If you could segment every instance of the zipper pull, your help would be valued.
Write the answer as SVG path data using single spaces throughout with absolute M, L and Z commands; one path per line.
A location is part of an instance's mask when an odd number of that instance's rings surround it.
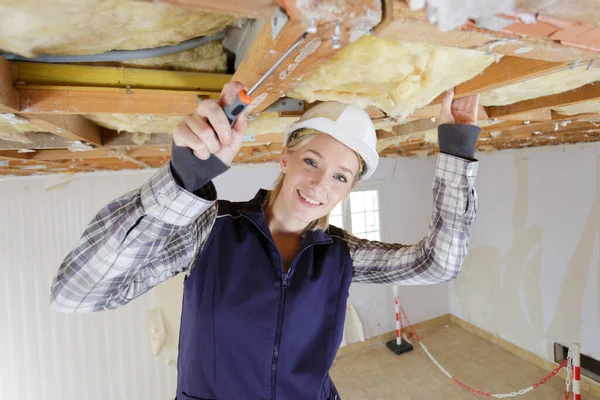
M 287 288 L 288 284 L 288 280 L 289 276 L 288 273 L 283 273 L 282 276 L 282 286 L 285 290 Z

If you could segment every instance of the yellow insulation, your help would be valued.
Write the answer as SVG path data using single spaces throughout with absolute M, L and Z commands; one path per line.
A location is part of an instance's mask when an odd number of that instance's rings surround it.
M 316 100 L 335 100 L 356 104 L 362 107 L 373 106 L 379 107 L 389 115 L 405 118 L 416 109 L 429 103 L 442 92 L 477 75 L 494 61 L 494 57 L 477 51 L 406 42 L 372 36 L 363 36 L 362 38 L 342 50 L 310 76 L 306 77 L 287 94 L 292 97 L 299 98 L 312 102 Z
M 0 0 L 0 50 L 30 57 L 41 54 L 52 54 L 67 55 L 100 53 L 112 50 L 126 50 L 173 45 L 194 37 L 214 34 L 237 22 L 234 17 L 207 13 L 174 6 L 141 1 L 113 0 Z M 225 69 L 225 56 L 220 45 L 208 45 L 208 51 L 197 50 L 166 57 L 163 63 L 158 60 L 141 62 L 134 65 L 166 66 L 183 64 L 194 66 L 193 70 L 220 71 Z M 205 54 L 210 60 L 205 70 L 198 64 Z M 221 53 L 218 57 L 221 61 L 218 69 L 213 65 L 217 49 Z
M 559 107 L 552 109 L 560 114 L 565 115 L 571 115 L 587 113 L 600 113 L 600 100 L 594 100 L 585 102 L 568 106 Z
M 43 131 L 30 123 L 27 119 L 8 113 L 10 114 L 0 114 L 0 140 L 24 143 L 33 143 L 23 134 L 26 132 L 38 132 Z

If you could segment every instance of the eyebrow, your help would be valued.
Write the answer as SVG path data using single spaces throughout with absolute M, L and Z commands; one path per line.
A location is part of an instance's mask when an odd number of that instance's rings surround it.
M 344 166 L 340 165 L 339 168 L 346 171 L 352 175 L 353 176 L 355 175 L 353 171 L 352 173 L 352 170 Z M 320 153 L 314 150 L 310 149 L 311 150 L 307 150 L 307 152 L 311 152 L 315 154 L 317 156 L 321 158 L 324 158 Z

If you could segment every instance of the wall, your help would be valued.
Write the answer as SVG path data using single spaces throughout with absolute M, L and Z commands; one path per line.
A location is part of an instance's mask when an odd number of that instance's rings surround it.
M 523 153 L 507 152 L 482 156 L 477 183 L 480 203 L 478 219 L 472 231 L 472 243 L 469 257 L 459 278 L 450 285 L 450 312 L 546 359 L 553 359 L 553 340 L 567 345 L 575 341 L 582 343 L 581 352 L 599 359 L 600 353 L 600 145 L 589 145 L 584 147 L 554 148 Z
M 166 364 L 176 356 L 168 348 L 176 348 L 181 282 L 175 277 L 120 310 L 91 314 L 64 314 L 53 312 L 49 306 L 49 290 L 52 279 L 62 259 L 77 241 L 82 231 L 100 207 L 112 199 L 141 185 L 153 172 L 88 173 L 74 177 L 51 177 L 9 178 L 0 181 L 0 190 L 3 200 L 0 210 L 0 301 L 0 398 L 45 399 L 118 399 L 141 398 L 166 400 L 173 397 L 175 386 L 175 369 Z M 422 160 L 384 160 L 374 179 L 386 180 L 387 240 L 408 243 L 418 241 L 426 231 L 431 202 L 430 190 L 434 158 Z M 367 338 L 395 329 L 391 288 L 384 285 L 352 285 L 349 301 L 356 307 Z M 234 168 L 215 181 L 222 199 L 242 200 L 252 197 L 259 186 L 269 187 L 278 172 L 275 165 L 271 166 Z M 447 313 L 448 284 L 428 287 L 402 287 L 400 293 L 408 313 L 415 322 Z M 148 312 L 161 306 L 168 331 L 167 345 L 158 359 L 151 353 Z

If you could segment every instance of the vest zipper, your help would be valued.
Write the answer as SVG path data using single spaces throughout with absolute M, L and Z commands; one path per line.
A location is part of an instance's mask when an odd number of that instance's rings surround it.
M 242 214 L 247 219 L 254 225 L 262 235 L 272 243 L 276 250 L 278 255 L 281 269 L 281 277 L 280 294 L 275 337 L 273 352 L 271 371 L 271 381 L 270 400 L 276 400 L 276 380 L 278 360 L 280 351 L 280 346 L 283 323 L 285 303 L 290 274 L 296 261 L 305 250 L 319 243 L 312 243 L 301 249 L 293 260 L 288 272 L 284 272 L 284 267 L 281 255 L 274 240 L 262 231 L 256 222 L 246 215 Z

